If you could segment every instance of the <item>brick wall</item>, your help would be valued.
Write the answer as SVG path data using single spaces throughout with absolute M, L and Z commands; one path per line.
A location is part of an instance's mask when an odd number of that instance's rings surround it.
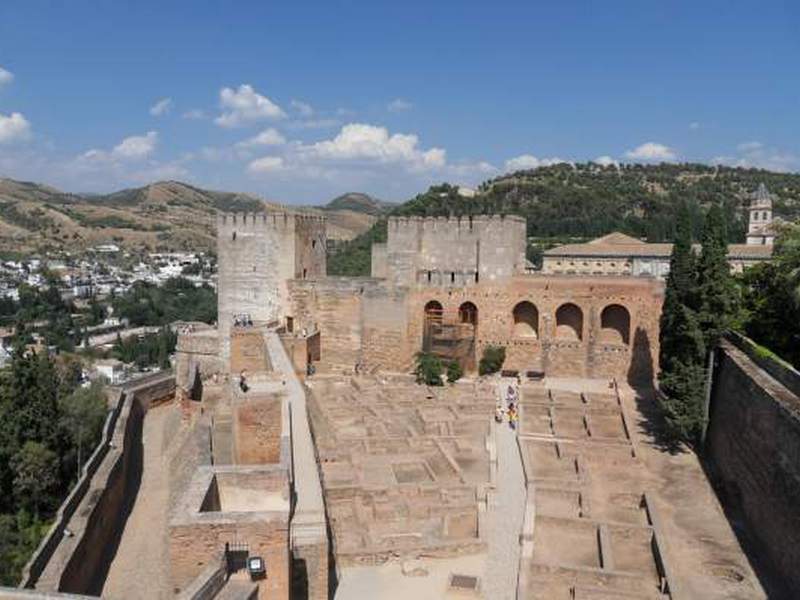
M 241 400 L 234 405 L 233 423 L 235 463 L 241 465 L 275 463 L 280 462 L 280 451 L 282 427 L 282 413 L 283 401 L 278 397 L 261 398 Z

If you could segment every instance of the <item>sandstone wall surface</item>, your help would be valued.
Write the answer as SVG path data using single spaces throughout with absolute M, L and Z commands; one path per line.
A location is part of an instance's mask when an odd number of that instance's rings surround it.
M 728 341 L 724 341 L 718 350 L 710 403 L 710 420 L 707 436 L 707 450 L 715 473 L 721 481 L 723 492 L 723 503 L 743 514 L 749 532 L 755 539 L 758 553 L 770 561 L 795 595 L 800 596 L 800 511 L 800 398 L 757 365 L 751 357 Z M 800 384 L 800 373 L 786 369 L 786 375 Z

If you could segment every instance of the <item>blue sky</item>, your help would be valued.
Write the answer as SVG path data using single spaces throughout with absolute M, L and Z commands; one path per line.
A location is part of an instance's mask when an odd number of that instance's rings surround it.
M 304 3 L 275 2 L 81 1 L 4 0 L 0 5 L 0 176 L 40 181 L 72 191 L 107 191 L 163 179 L 177 179 L 208 187 L 249 192 L 288 203 L 320 203 L 348 190 L 365 191 L 389 200 L 403 200 L 441 180 L 470 186 L 510 169 L 560 161 L 702 161 L 800 171 L 800 3 L 715 1 L 545 2 L 336 2 Z

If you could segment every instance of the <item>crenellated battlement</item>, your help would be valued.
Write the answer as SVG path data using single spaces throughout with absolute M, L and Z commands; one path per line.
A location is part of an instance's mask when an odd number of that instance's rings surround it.
M 527 220 L 517 215 L 475 215 L 469 216 L 432 217 L 412 216 L 389 217 L 388 222 L 389 228 L 398 231 L 406 229 L 421 230 L 469 230 L 496 226 L 525 225 Z
M 309 211 L 295 210 L 291 211 L 280 211 L 253 213 L 218 213 L 217 218 L 217 230 L 268 228 L 273 229 L 291 229 L 298 225 L 315 225 L 324 226 L 326 222 L 326 216 Z

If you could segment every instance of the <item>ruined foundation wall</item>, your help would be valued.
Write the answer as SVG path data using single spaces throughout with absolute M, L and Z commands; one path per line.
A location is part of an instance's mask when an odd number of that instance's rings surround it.
M 761 554 L 766 556 L 796 595 L 800 595 L 800 572 L 796 569 L 800 562 L 800 398 L 771 376 L 744 352 L 726 340 L 718 349 L 711 395 L 710 422 L 707 437 L 707 450 L 715 472 L 721 481 L 724 494 L 723 503 L 742 513 Z M 800 373 L 784 368 L 785 378 L 800 385 Z
M 273 521 L 255 520 L 249 521 L 221 520 L 205 523 L 194 523 L 183 525 L 174 525 L 170 527 L 170 551 L 172 575 L 176 587 L 183 588 L 190 584 L 206 567 L 206 561 L 215 556 L 226 543 L 235 541 L 246 544 L 251 556 L 261 556 L 264 560 L 268 570 L 267 578 L 260 583 L 259 598 L 288 600 L 290 587 L 289 576 L 289 558 L 288 525 L 285 518 Z

